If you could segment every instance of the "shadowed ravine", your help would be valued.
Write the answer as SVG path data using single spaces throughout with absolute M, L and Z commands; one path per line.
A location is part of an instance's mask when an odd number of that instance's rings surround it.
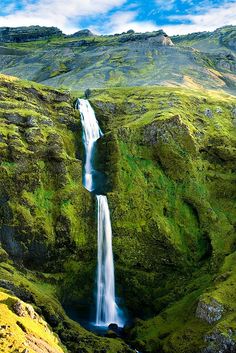
M 103 134 L 96 119 L 94 111 L 87 100 L 81 99 L 77 99 L 76 108 L 80 111 L 83 130 L 83 140 L 85 151 L 85 160 L 83 180 L 84 187 L 90 192 L 95 192 L 97 203 L 97 233 L 98 237 L 97 264 L 96 302 L 96 318 L 93 324 L 97 327 L 103 327 L 107 329 L 110 324 L 115 324 L 119 327 L 124 327 L 124 316 L 121 309 L 117 305 L 115 297 L 115 285 L 114 266 L 112 246 L 112 231 L 109 208 L 107 198 L 105 195 L 100 195 L 96 194 L 97 187 L 95 184 L 94 177 L 97 173 L 94 167 L 94 153 L 96 146 L 96 141 L 103 136 Z

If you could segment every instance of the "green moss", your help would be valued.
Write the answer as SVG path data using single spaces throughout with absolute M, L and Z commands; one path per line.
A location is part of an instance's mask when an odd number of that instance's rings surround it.
M 232 132 L 232 108 L 235 104 L 235 98 L 225 95 L 221 96 L 214 92 L 204 92 L 162 87 L 146 87 L 103 90 L 93 91 L 92 102 L 100 123 L 107 133 L 105 145 L 107 149 L 106 171 L 112 181 L 111 191 L 108 196 L 112 214 L 116 268 L 120 294 L 125 297 L 126 304 L 135 314 L 146 318 L 157 314 L 156 318 L 138 324 L 134 330 L 135 342 L 140 349 L 149 352 L 198 352 L 205 346 L 204 337 L 210 330 L 208 324 L 196 318 L 195 313 L 199 297 L 205 292 L 222 303 L 227 300 L 219 296 L 219 292 L 228 293 L 221 282 L 218 292 L 211 292 L 210 288 L 214 288 L 213 276 L 218 272 L 224 258 L 234 250 L 235 236 L 233 229 L 235 210 L 233 203 L 233 180 L 232 176 L 233 158 L 231 152 L 235 145 L 235 138 Z M 222 332 L 225 323 L 233 320 L 234 315 L 230 314 L 221 324 L 215 326 Z M 212 118 L 206 115 L 208 108 L 212 113 Z
M 108 176 L 108 197 L 113 227 L 113 241 L 117 286 L 117 295 L 121 297 L 132 314 L 141 318 L 132 332 L 131 340 L 141 351 L 177 353 L 189 353 L 192 346 L 197 353 L 205 346 L 204 336 L 216 328 L 223 332 L 234 326 L 234 301 L 230 304 L 231 291 L 234 287 L 233 264 L 236 238 L 233 230 L 235 219 L 233 174 L 235 141 L 232 110 L 236 103 L 235 98 L 229 95 L 212 92 L 161 87 L 135 87 L 92 91 L 91 101 L 105 136 L 99 143 L 98 169 Z M 9 107 L 3 104 L 1 120 L 0 211 L 0 223 L 2 246 L 17 263 L 21 261 L 28 270 L 24 273 L 12 267 L 9 259 L 0 272 L 1 277 L 29 289 L 33 294 L 36 306 L 49 321 L 56 317 L 55 330 L 71 352 L 82 349 L 89 353 L 97 349 L 115 352 L 129 349 L 120 342 L 97 338 L 67 318 L 59 301 L 72 304 L 79 310 L 92 305 L 94 280 L 96 265 L 96 238 L 95 199 L 82 186 L 82 162 L 83 154 L 79 113 L 73 109 L 74 100 L 67 92 L 54 90 L 40 85 L 1 78 L 1 86 L 7 86 L 7 90 L 1 90 L 3 102 L 11 101 Z M 227 310 L 220 321 L 211 326 L 195 317 L 198 300 L 204 298 L 217 298 Z M 34 126 L 29 126 L 28 117 L 34 117 Z M 9 124 L 9 113 L 17 115 Z

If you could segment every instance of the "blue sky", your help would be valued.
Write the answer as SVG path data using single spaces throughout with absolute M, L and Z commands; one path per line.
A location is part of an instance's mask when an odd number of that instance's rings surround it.
M 72 33 L 80 29 L 89 28 L 94 32 L 103 34 L 114 33 L 118 33 L 132 29 L 139 32 L 143 32 L 161 29 L 164 29 L 169 35 L 212 30 L 227 25 L 236 25 L 236 0 L 145 0 L 138 0 L 134 1 L 126 0 L 1 0 L 0 15 L 0 27 L 6 26 L 11 27 L 29 25 L 57 26 L 65 33 Z

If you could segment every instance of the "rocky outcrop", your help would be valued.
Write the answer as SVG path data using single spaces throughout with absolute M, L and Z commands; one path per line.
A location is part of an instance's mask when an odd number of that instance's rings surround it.
M 183 121 L 180 116 L 177 115 L 163 121 L 156 121 L 144 127 L 143 135 L 143 139 L 146 144 L 154 147 L 153 149 L 155 158 L 160 161 L 160 162 L 169 175 L 177 179 L 181 179 L 185 178 L 187 173 L 190 173 L 191 167 L 191 163 L 190 156 L 196 154 L 196 146 L 192 135 L 188 126 Z
M 77 38 L 84 37 L 92 37 L 96 36 L 95 34 L 88 29 L 85 29 L 81 30 L 67 37 Z
M 36 313 L 33 307 L 4 292 L 0 289 L 0 343 L 2 351 L 11 353 L 16 352 L 29 353 L 27 352 L 38 353 L 62 353 L 67 351 L 56 334 L 52 330 L 42 317 Z
M 209 344 L 208 345 L 207 347 L 202 350 L 202 353 L 236 353 L 236 347 L 235 334 L 236 333 L 231 330 L 227 330 L 229 331 L 225 333 L 223 333 L 217 330 L 215 330 L 210 334 L 205 336 L 204 341 Z
M 201 299 L 198 303 L 197 309 L 196 312 L 196 317 L 197 317 L 211 324 L 220 320 L 224 311 L 223 305 L 213 298 L 210 298 L 210 300 L 206 301 L 203 299 Z
M 17 43 L 33 41 L 40 40 L 44 40 L 50 38 L 54 36 L 58 36 L 59 37 L 63 35 L 61 30 L 55 27 L 28 26 L 30 27 L 0 27 L 0 42 L 7 43 L 15 42 Z
M 162 46 L 172 46 L 174 45 L 172 41 L 168 35 L 162 30 L 153 32 L 141 33 L 137 33 L 131 30 L 124 34 L 118 35 L 118 39 L 121 43 L 137 41 L 147 41 L 153 44 L 159 45 Z
M 225 48 L 228 48 L 234 51 L 236 50 L 236 26 L 229 25 L 229 26 L 220 27 L 212 32 L 200 32 L 192 33 L 184 35 L 178 35 L 170 37 L 174 43 L 181 43 L 192 46 L 197 48 L 201 48 L 205 47 L 205 51 L 209 50 L 210 51 L 215 52 L 214 45 L 218 48 L 222 46 Z M 229 54 L 224 51 L 223 55 Z

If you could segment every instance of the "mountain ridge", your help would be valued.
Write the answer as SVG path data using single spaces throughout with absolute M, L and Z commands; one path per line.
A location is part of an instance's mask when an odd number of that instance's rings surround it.
M 198 33 L 184 36 L 169 36 L 161 30 L 156 32 L 136 33 L 131 30 L 127 32 L 115 35 L 92 35 L 90 31 L 82 30 L 73 35 L 66 36 L 60 35 L 41 40 L 17 43 L 1 43 L 0 52 L 0 71 L 6 74 L 20 77 L 53 86 L 77 90 L 91 88 L 137 86 L 154 85 L 183 87 L 220 90 L 235 94 L 236 90 L 236 26 L 229 26 L 218 29 L 213 32 L 203 32 L 200 36 Z

